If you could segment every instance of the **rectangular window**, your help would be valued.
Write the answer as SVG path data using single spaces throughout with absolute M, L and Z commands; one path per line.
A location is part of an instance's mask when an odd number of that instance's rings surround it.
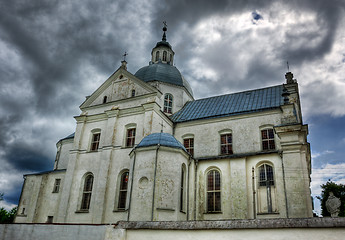
M 135 139 L 136 129 L 134 128 L 130 129 L 127 130 L 126 146 L 127 147 L 133 147 L 135 143 Z
M 194 139 L 192 138 L 187 138 L 189 139 L 184 139 L 184 147 L 186 148 L 187 152 L 191 154 L 193 157 L 194 155 Z
M 91 149 L 89 150 L 93 151 L 97 151 L 99 147 L 100 135 L 100 133 L 95 133 L 94 135 L 93 133 L 91 144 Z
M 222 135 L 221 136 L 221 154 L 228 155 L 233 154 L 232 145 L 232 134 L 224 134 Z
M 265 150 L 274 150 L 275 148 L 274 134 L 273 129 L 266 129 L 261 131 L 262 141 L 262 149 Z
M 59 191 L 61 180 L 62 179 L 55 179 L 54 188 L 53 189 L 53 193 L 58 193 Z

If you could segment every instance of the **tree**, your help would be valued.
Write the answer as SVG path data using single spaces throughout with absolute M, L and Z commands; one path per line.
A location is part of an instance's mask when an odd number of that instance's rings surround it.
M 333 192 L 334 196 L 340 199 L 341 203 L 339 214 L 338 216 L 341 217 L 345 217 L 345 185 L 343 184 L 337 184 L 333 182 L 329 179 L 326 183 L 321 185 L 322 191 L 321 196 L 317 196 L 317 197 L 321 202 L 321 213 L 323 217 L 330 216 L 332 215 L 327 211 L 326 204 L 330 192 Z
M 14 219 L 16 215 L 17 209 L 17 207 L 15 207 L 9 211 L 7 211 L 4 207 L 0 208 L 0 223 L 13 223 Z M 4 193 L 0 193 L 0 201 L 4 200 L 3 199 Z

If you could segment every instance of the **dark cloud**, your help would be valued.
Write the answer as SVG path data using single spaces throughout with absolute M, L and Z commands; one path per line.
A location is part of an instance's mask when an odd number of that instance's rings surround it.
M 29 145 L 27 143 L 18 141 L 7 148 L 6 154 L 6 158 L 9 164 L 15 169 L 21 171 L 25 170 L 26 171 L 43 171 L 48 169 L 52 169 L 54 163 L 54 159 L 50 156 L 45 155 L 39 150 L 43 147 L 37 145 L 42 143 L 35 144 Z M 41 141 L 36 141 L 39 142 Z
M 54 161 L 55 142 L 74 131 L 75 123 L 72 116 L 80 114 L 78 107 L 84 100 L 84 95 L 89 95 L 118 68 L 124 52 L 128 52 L 128 68 L 132 73 L 149 62 L 151 49 L 161 38 L 162 21 L 166 20 L 168 24 L 168 40 L 172 45 L 176 53 L 175 64 L 191 83 L 197 98 L 278 84 L 284 82 L 285 63 L 287 59 L 297 68 L 302 65 L 322 58 L 333 49 L 344 13 L 344 2 L 335 0 L 277 1 L 242 1 L 228 0 L 212 1 L 207 0 L 193 1 L 182 0 L 170 1 L 157 1 L 151 5 L 145 1 L 111 1 L 107 0 L 93 1 L 26 1 L 14 0 L 0 6 L 0 72 L 1 76 L 0 101 L 0 160 L 21 173 L 50 170 Z M 219 34 L 220 40 L 214 44 L 206 45 L 198 37 L 201 33 L 195 30 L 198 25 L 206 19 L 235 16 L 248 13 L 248 20 L 255 29 L 232 30 L 234 26 L 226 26 L 225 19 L 215 23 L 215 29 L 203 29 L 207 39 L 212 30 Z M 323 100 L 320 96 L 337 95 L 337 85 L 312 83 L 306 86 L 311 91 L 303 92 L 303 98 L 314 102 L 313 108 L 332 104 L 334 99 Z M 282 29 L 261 28 L 261 23 L 271 18 L 284 21 L 281 11 L 286 11 L 296 15 L 313 14 L 317 16 L 315 22 L 308 24 L 297 21 Z M 17 184 L 6 194 L 10 202 L 16 203 L 19 192 Z M 315 133 L 312 138 L 316 143 L 321 136 L 328 133 L 312 129 Z M 205 68 L 209 68 L 215 75 L 198 74 Z M 191 62 L 195 59 L 200 60 L 194 67 Z M 314 144 L 315 149 L 321 149 L 322 145 Z M 314 126 L 324 126 L 316 122 Z M 345 121 L 341 118 L 340 123 Z

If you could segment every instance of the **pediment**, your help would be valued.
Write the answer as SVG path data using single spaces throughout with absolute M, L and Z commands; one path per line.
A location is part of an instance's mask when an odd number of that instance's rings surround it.
M 145 82 L 139 79 L 122 67 L 121 67 L 113 73 L 98 89 L 89 96 L 86 99 L 81 105 L 80 108 L 85 108 L 90 106 L 99 105 L 103 103 L 106 96 L 106 102 L 111 102 L 119 100 L 128 99 L 139 96 L 152 93 L 161 93 L 157 89 Z M 132 95 L 134 90 L 134 96 Z

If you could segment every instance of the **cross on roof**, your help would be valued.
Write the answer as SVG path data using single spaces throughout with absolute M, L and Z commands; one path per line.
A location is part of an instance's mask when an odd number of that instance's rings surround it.
M 128 54 L 126 51 L 123 55 L 124 58 L 123 61 L 126 61 L 126 57 Z

